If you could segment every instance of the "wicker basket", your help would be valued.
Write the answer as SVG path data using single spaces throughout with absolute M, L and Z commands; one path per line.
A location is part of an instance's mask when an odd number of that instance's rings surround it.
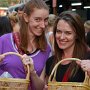
M 28 88 L 30 81 L 29 79 L 30 75 L 30 69 L 28 64 L 27 67 L 27 72 L 26 79 L 10 78 L 0 78 L 0 90 L 28 90 Z M 21 59 L 22 57 L 23 56 L 19 54 L 14 52 L 8 52 L 3 54 L 6 56 L 10 54 L 13 54 L 19 56 Z
M 89 76 L 87 75 L 87 73 L 85 73 L 85 79 L 84 79 L 84 82 L 80 83 L 79 82 L 58 82 L 55 80 L 55 77 L 56 77 L 56 72 L 59 65 L 60 64 L 63 62 L 67 60 L 76 60 L 76 61 L 82 61 L 80 59 L 77 59 L 77 58 L 66 58 L 66 59 L 64 59 L 57 63 L 53 69 L 51 73 L 48 81 L 48 90 L 90 90 L 90 79 Z M 53 78 L 51 82 L 51 77 L 53 76 Z M 54 76 L 53 75 L 54 75 Z

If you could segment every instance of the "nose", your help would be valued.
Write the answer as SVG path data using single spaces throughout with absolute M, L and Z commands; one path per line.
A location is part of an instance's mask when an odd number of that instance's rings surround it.
M 60 38 L 60 39 L 64 39 L 65 38 L 65 34 L 63 33 L 61 33 Z
M 43 20 L 40 24 L 41 29 L 42 28 L 45 28 L 45 22 Z

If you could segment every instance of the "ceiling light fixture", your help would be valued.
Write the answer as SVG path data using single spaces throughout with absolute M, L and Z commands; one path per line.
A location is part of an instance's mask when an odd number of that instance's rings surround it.
M 90 8 L 90 6 L 84 6 L 84 9 L 86 9 Z
M 82 3 L 71 3 L 71 6 L 75 6 L 82 5 Z
M 76 11 L 76 9 L 72 9 L 72 11 Z
M 64 7 L 61 5 L 59 5 L 59 7 Z

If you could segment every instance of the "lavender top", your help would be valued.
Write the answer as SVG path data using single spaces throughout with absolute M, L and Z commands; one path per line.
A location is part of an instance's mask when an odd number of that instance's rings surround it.
M 7 56 L 6 56 L 0 64 L 0 76 L 4 71 L 8 71 L 14 78 L 25 78 L 26 77 L 25 72 L 22 61 L 19 59 L 21 58 L 15 55 L 9 55 Z M 32 57 L 34 64 L 35 69 L 39 77 L 42 71 L 49 56 L 50 52 L 51 51 L 49 46 L 48 45 L 45 52 L 43 52 L 39 50 L 31 55 L 30 56 Z M 8 33 L 10 34 L 6 34 L 0 37 L 0 54 L 2 54 L 6 52 L 17 52 L 18 54 L 18 52 L 13 40 L 12 33 Z

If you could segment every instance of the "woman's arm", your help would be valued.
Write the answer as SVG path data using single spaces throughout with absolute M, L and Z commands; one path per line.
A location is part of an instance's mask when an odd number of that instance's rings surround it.
M 30 66 L 30 77 L 32 85 L 35 89 L 36 90 L 43 90 L 45 84 L 44 81 L 44 74 L 45 70 L 44 72 L 45 69 L 43 69 L 43 70 L 40 77 L 38 76 L 34 68 L 34 64 L 32 58 L 31 58 L 25 54 L 24 54 L 22 58 L 24 59 L 22 60 L 25 65 L 29 64 Z
M 43 89 L 45 85 L 43 77 L 45 77 L 41 75 L 40 78 L 36 73 L 36 71 L 33 71 L 30 73 L 31 77 L 32 83 L 35 89 L 36 90 L 43 90 Z
M 0 63 L 2 61 L 5 56 L 4 55 L 0 55 Z

